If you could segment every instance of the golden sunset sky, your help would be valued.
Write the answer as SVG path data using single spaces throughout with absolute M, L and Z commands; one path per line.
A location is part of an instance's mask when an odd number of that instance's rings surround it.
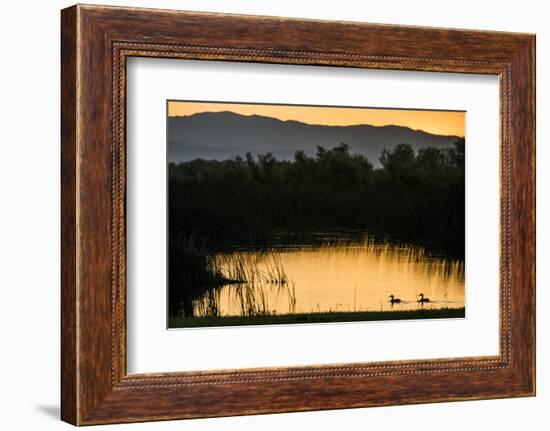
M 465 136 L 465 111 L 441 111 L 397 109 L 363 108 L 288 105 L 250 104 L 214 102 L 198 102 L 168 101 L 168 112 L 168 116 L 187 116 L 204 112 L 219 112 L 228 111 L 244 115 L 258 115 L 276 118 L 284 121 L 293 120 L 309 124 L 315 124 L 341 126 L 363 124 L 378 126 L 393 125 L 404 126 L 416 130 L 423 130 L 431 134 Z

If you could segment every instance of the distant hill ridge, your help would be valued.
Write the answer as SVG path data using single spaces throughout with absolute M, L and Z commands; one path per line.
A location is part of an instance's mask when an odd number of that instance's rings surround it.
M 424 147 L 433 147 L 446 148 L 451 147 L 458 137 L 431 134 L 424 131 L 396 125 L 376 126 L 366 124 L 343 126 L 314 125 L 292 120 L 283 121 L 275 118 L 256 115 L 246 116 L 227 111 L 198 113 L 188 116 L 168 117 L 168 161 L 173 162 L 189 161 L 198 158 L 224 160 L 239 156 L 243 157 L 248 151 L 254 155 L 271 153 L 279 160 L 292 160 L 296 151 L 301 150 L 310 156 L 315 155 L 318 144 L 328 149 L 336 146 L 343 142 L 350 146 L 352 153 L 360 154 L 368 158 L 374 166 L 379 166 L 379 156 L 384 148 L 389 149 L 401 143 L 407 143 L 417 150 Z

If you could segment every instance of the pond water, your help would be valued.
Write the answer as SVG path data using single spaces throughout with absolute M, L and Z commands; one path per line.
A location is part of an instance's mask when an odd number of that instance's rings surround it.
M 237 250 L 220 253 L 216 255 L 220 269 L 231 282 L 208 293 L 194 302 L 195 316 L 213 315 L 224 316 L 250 316 L 260 314 L 292 314 L 299 313 L 410 310 L 437 308 L 457 308 L 465 306 L 464 261 L 431 256 L 421 248 L 409 245 L 398 245 L 368 241 L 358 241 L 319 245 L 283 245 L 264 250 L 242 248 Z M 420 292 L 430 302 L 418 303 Z M 390 302 L 390 295 L 401 300 L 397 303 Z

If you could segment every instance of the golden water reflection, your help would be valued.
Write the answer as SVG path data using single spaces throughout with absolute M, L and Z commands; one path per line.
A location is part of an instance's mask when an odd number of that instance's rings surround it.
M 208 293 L 194 303 L 195 315 L 248 316 L 263 314 L 284 314 L 324 312 L 407 310 L 423 308 L 456 308 L 465 306 L 464 267 L 463 261 L 430 257 L 419 247 L 385 244 L 364 243 L 360 244 L 340 244 L 310 247 L 276 248 L 262 252 L 246 250 L 218 254 L 217 258 L 224 275 L 233 282 Z M 429 303 L 417 303 L 419 293 L 430 299 Z M 399 298 L 402 302 L 391 304 L 389 295 Z

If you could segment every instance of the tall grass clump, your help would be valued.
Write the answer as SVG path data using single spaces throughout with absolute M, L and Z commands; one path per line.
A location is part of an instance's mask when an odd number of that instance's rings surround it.
M 215 287 L 224 284 L 226 280 L 213 253 L 204 238 L 200 238 L 195 232 L 187 236 L 180 236 L 176 238 L 170 238 L 169 245 L 169 261 L 168 265 L 169 281 L 169 312 L 171 316 L 193 317 L 193 300 Z
M 219 287 L 231 284 L 242 316 L 267 315 L 272 312 L 267 301 L 267 289 L 274 286 L 285 287 L 289 281 L 282 264 L 281 256 L 273 251 L 264 251 L 257 253 L 214 253 L 205 240 L 200 238 L 196 233 L 188 236 L 181 236 L 170 241 L 169 250 L 169 314 L 173 317 L 193 317 L 197 315 L 217 316 L 220 312 L 220 304 Z

